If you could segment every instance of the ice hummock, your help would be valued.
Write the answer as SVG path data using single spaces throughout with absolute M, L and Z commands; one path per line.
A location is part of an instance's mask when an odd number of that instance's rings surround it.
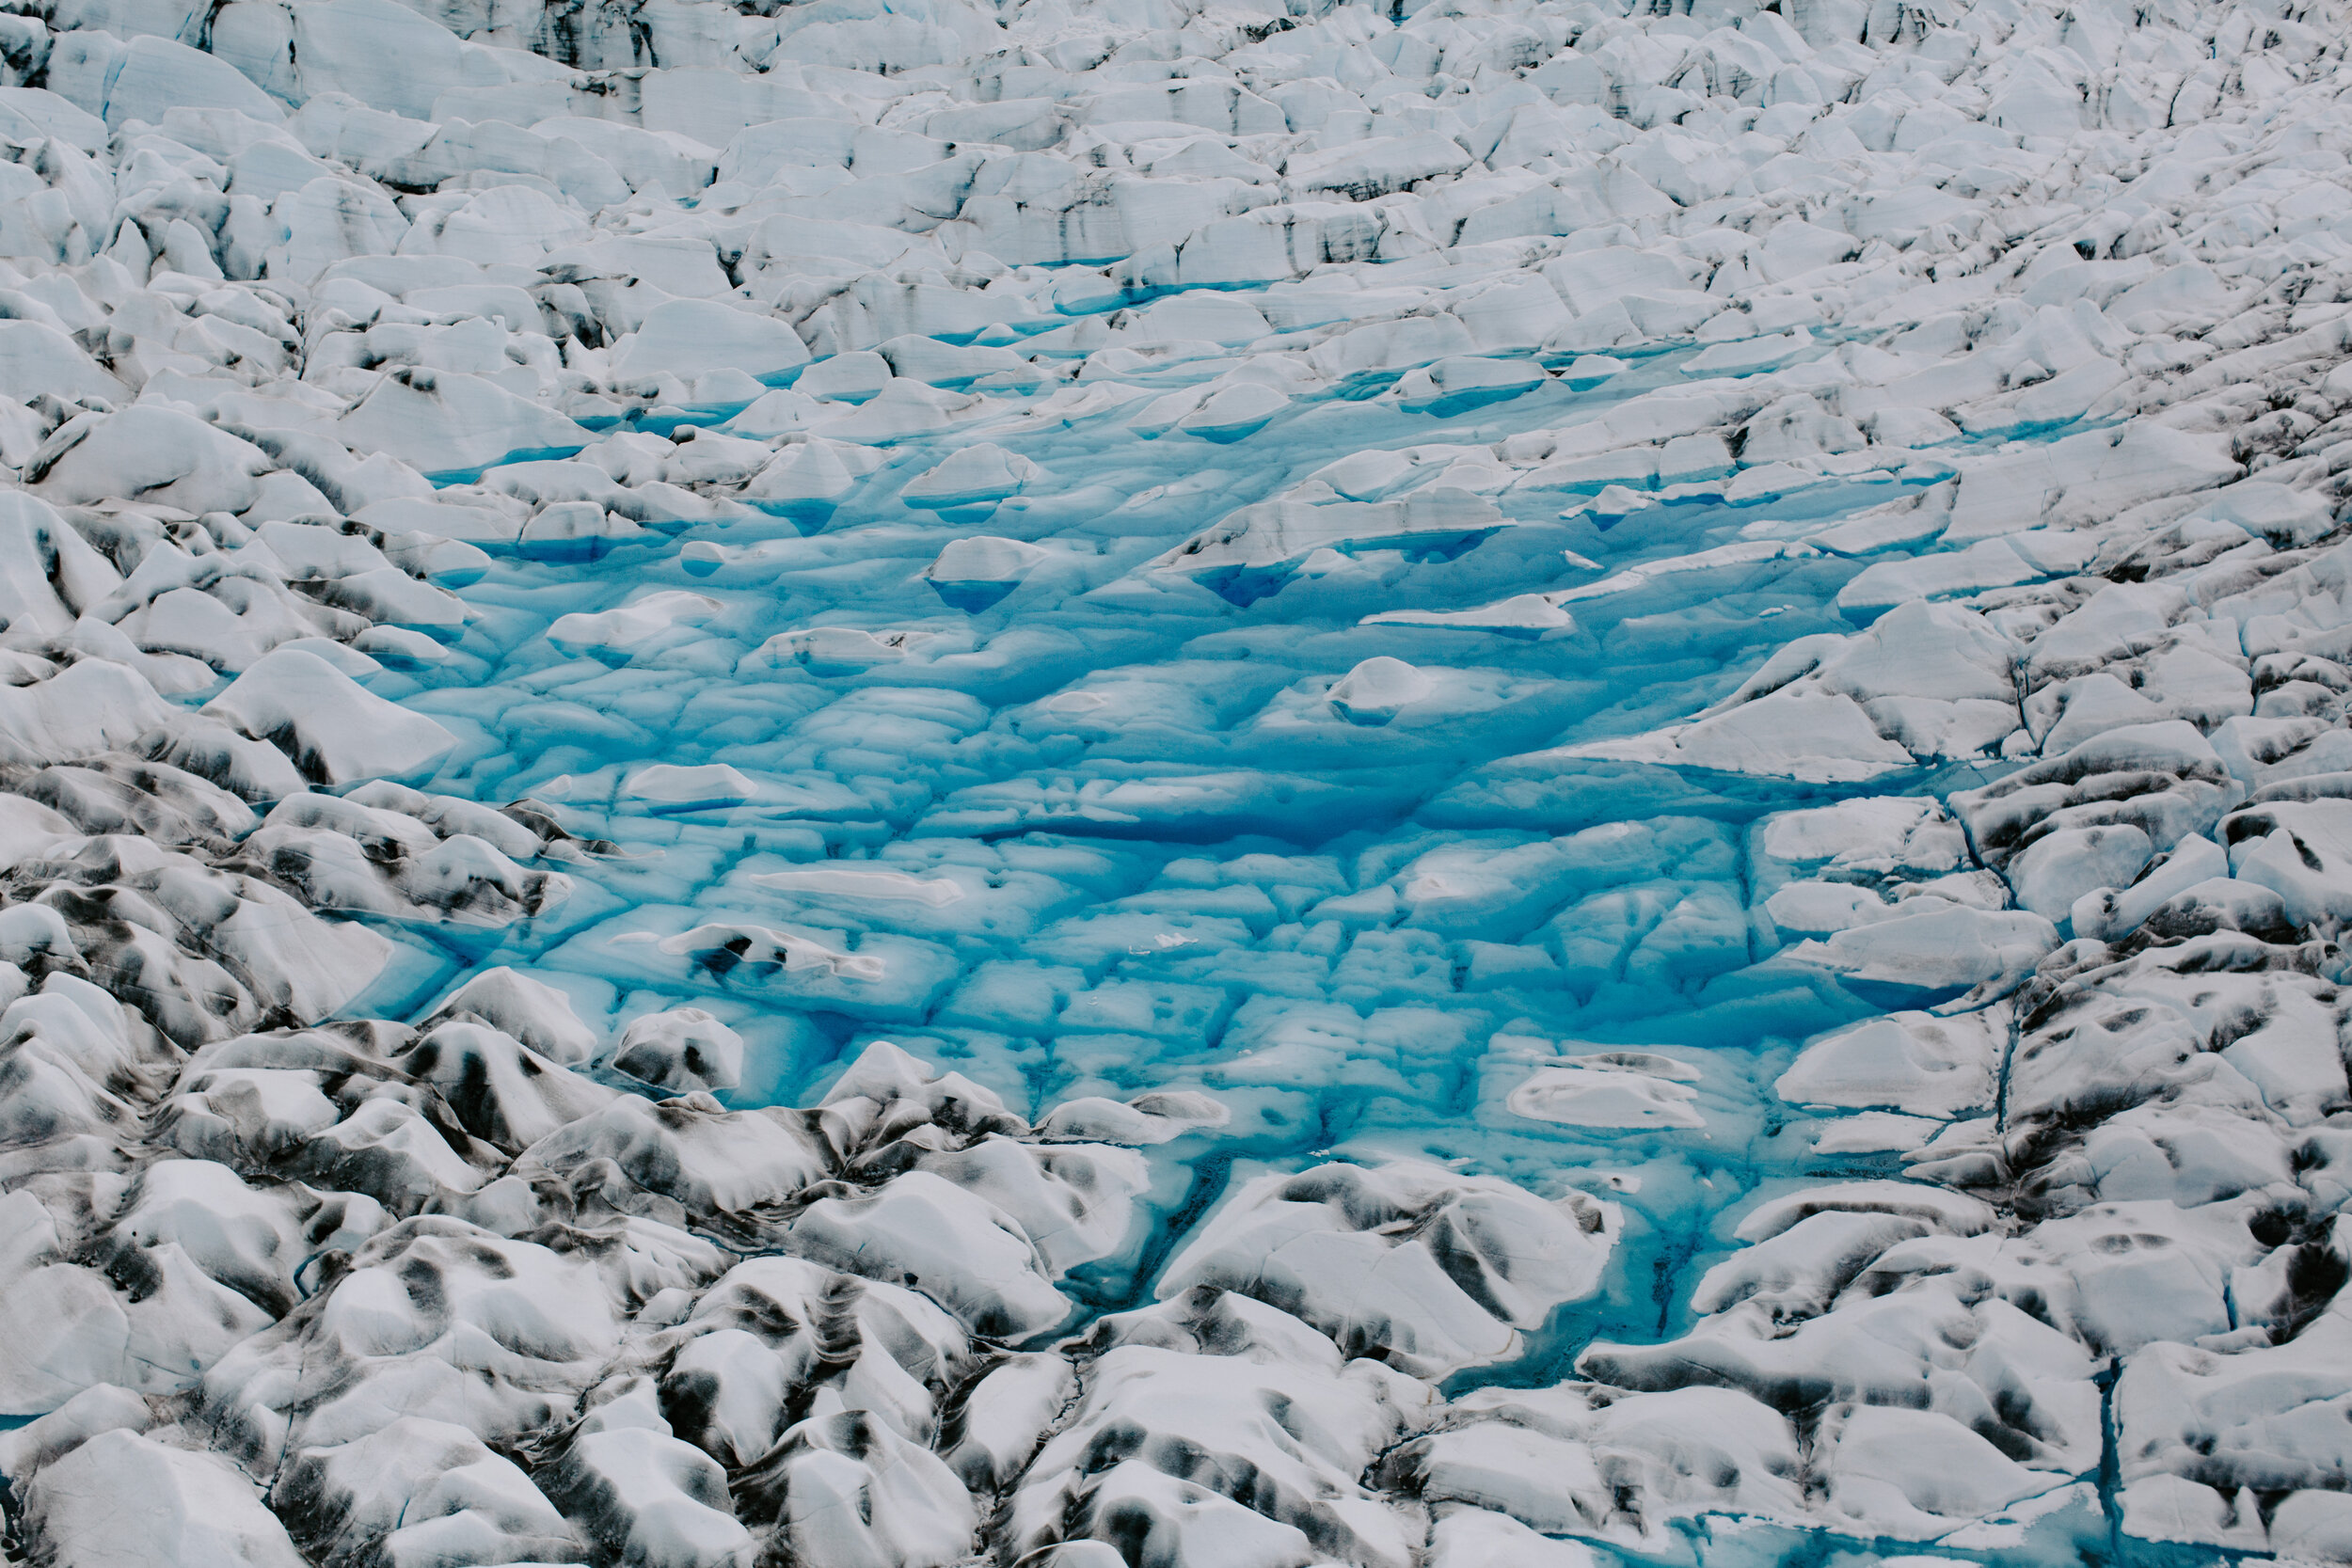
M 1446 1567 L 1819 1560 L 2350 1561 L 2344 921 L 2352 913 L 2352 610 L 2340 519 L 2352 404 L 2339 6 L 1361 4 L 501 8 L 335 0 L 167 17 L 108 2 L 26 9 L 0 35 L 0 1467 L 9 1543 L 37 1561 Z

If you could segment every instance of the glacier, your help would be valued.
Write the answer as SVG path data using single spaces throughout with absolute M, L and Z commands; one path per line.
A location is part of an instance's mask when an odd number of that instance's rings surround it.
M 272 1568 L 1613 1568 L 2352 1562 L 2352 10 L 2312 0 L 26 0 L 0 18 L 0 1560 Z

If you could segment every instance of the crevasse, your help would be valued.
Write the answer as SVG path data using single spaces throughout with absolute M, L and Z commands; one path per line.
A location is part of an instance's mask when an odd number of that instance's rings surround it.
M 40 1563 L 1157 1568 L 1589 1568 L 1599 1563 L 2352 1561 L 2352 1253 L 2335 1232 L 2352 1136 L 2341 927 L 2352 906 L 2344 468 L 2352 466 L 2352 135 L 2340 6 L 1729 0 L 795 4 L 53 0 L 0 19 L 0 1472 L 8 1552 Z

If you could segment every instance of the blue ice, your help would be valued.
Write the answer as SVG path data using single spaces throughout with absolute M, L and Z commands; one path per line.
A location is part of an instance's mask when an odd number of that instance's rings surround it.
M 1767 816 L 1858 795 L 1931 794 L 1994 777 L 1998 764 L 1827 785 L 1555 753 L 1692 717 L 1795 639 L 1857 627 L 1835 601 L 1866 559 L 1813 548 L 1645 576 L 1632 570 L 1755 541 L 1798 541 L 1947 475 L 1931 458 L 1736 503 L 1643 486 L 1622 515 L 1589 505 L 1600 483 L 1451 498 L 1468 526 L 1405 529 L 1369 516 L 1359 535 L 1282 545 L 1197 573 L 1152 563 L 1343 461 L 1357 496 L 1431 501 L 1461 461 L 1520 434 L 1599 420 L 1645 391 L 1687 382 L 1688 349 L 1602 363 L 1559 355 L 1454 396 L 1378 397 L 1423 372 L 1375 372 L 1235 430 L 1138 432 L 1132 403 L 1062 420 L 1012 414 L 936 438 L 879 439 L 881 464 L 820 503 L 777 503 L 771 520 L 661 526 L 630 542 L 501 547 L 462 595 L 476 613 L 441 663 L 371 682 L 463 737 L 432 789 L 540 806 L 573 833 L 615 847 L 574 864 L 575 895 L 541 917 L 460 942 L 443 927 L 399 931 L 415 956 L 357 1008 L 420 1010 L 473 969 L 508 963 L 562 988 L 591 1020 L 689 1004 L 717 1013 L 749 1042 L 738 1105 L 807 1102 L 869 1041 L 888 1038 L 1037 1114 L 1068 1098 L 1201 1087 L 1235 1108 L 1232 1123 L 1184 1144 L 1186 1214 L 1214 1202 L 1232 1165 L 1415 1155 L 1540 1183 L 1584 1182 L 1626 1206 L 1629 1225 L 1599 1296 L 1564 1308 L 1521 1360 L 1466 1372 L 1451 1386 L 1555 1381 L 1590 1339 L 1660 1340 L 1688 1326 L 1692 1282 L 1734 1247 L 1716 1221 L 1776 1183 L 1898 1173 L 1894 1154 L 1815 1154 L 1772 1087 L 1804 1038 L 1929 996 L 1776 962 L 1772 927 L 1752 904 L 1751 828 Z M 1621 1051 L 1664 1053 L 1690 1070 L 1689 1114 L 1673 1125 L 1594 1129 L 1529 1119 L 1503 1102 L 1535 1059 Z M 1572 601 L 1573 629 L 1399 622 L 1596 583 L 1621 585 Z M 874 960 L 879 978 L 743 955 L 742 926 Z M 1078 1279 L 1099 1309 L 1141 1300 L 1148 1276 Z M 738 408 L 665 412 L 642 429 L 726 431 Z M 1227 359 L 1135 375 L 1154 395 L 1202 380 Z M 1370 660 L 1399 665 L 1398 689 L 1351 703 Z M 1413 897 L 1413 879 L 1475 880 L 1470 896 Z M 1218 307 L 1249 290 L 1160 296 Z M 643 940 L 705 931 L 689 952 Z

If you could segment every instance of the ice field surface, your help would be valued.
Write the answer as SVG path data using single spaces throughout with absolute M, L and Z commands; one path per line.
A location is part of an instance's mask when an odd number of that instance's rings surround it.
M 2352 70 L 2333 5 L 1874 0 L 1007 2 L 40 0 L 0 19 L 0 1555 L 33 1562 L 869 1568 L 1473 1568 L 2352 1560 L 2352 1178 L 2344 923 L 2351 913 Z

